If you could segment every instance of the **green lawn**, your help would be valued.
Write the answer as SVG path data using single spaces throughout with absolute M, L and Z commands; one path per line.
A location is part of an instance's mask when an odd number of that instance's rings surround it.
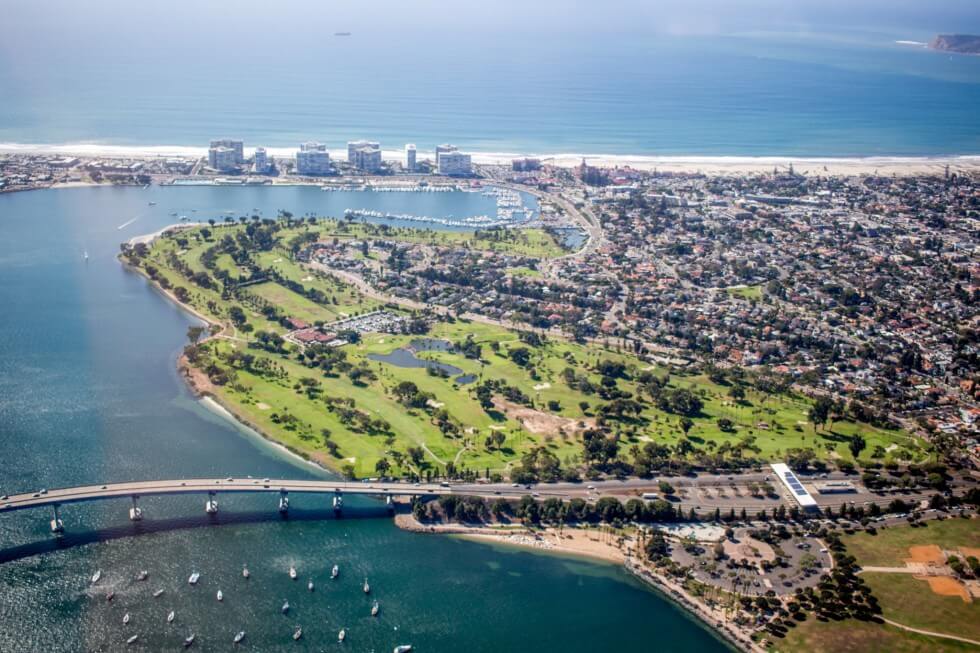
M 770 650 L 782 653 L 876 653 L 880 652 L 895 653 L 957 653 L 963 651 L 976 651 L 977 647 L 951 640 L 920 635 L 888 625 L 854 620 L 820 622 L 810 616 L 807 621 L 790 630 L 785 638 L 776 638 Z
M 910 546 L 936 544 L 943 548 L 968 547 L 980 547 L 980 520 L 974 519 L 951 518 L 940 521 L 932 520 L 923 522 L 927 526 L 916 528 L 904 526 L 892 527 L 878 531 L 876 535 L 861 532 L 845 536 L 843 540 L 849 554 L 853 555 L 859 564 L 869 566 L 903 566 Z
M 731 296 L 742 299 L 755 301 L 761 299 L 763 292 L 762 286 L 734 286 L 726 289 Z
M 933 632 L 951 634 L 980 641 L 980 602 L 965 603 L 959 596 L 942 596 L 930 591 L 927 581 L 905 574 L 865 572 L 862 576 L 871 588 L 875 597 L 880 601 L 884 617 L 904 625 Z M 916 597 L 910 602 L 909 597 Z

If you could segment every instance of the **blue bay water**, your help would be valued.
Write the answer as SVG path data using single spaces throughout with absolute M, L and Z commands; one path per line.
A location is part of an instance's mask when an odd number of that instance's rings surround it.
M 399 531 L 376 502 L 351 500 L 347 518 L 336 520 L 324 499 L 295 497 L 289 519 L 280 519 L 272 496 L 221 498 L 221 511 L 214 521 L 204 515 L 203 497 L 143 498 L 146 519 L 137 525 L 127 521 L 128 500 L 65 506 L 60 513 L 68 531 L 60 541 L 47 533 L 47 511 L 0 513 L 0 652 L 178 650 L 186 634 L 196 633 L 198 650 L 228 650 L 237 630 L 248 632 L 243 650 L 390 651 L 396 644 L 410 642 L 420 651 L 625 651 L 656 650 L 683 652 L 726 650 L 708 631 L 614 566 Z M 101 187 L 0 194 L 0 485 L 0 493 L 105 481 L 202 476 L 308 477 L 324 473 L 285 457 L 269 444 L 205 410 L 189 394 L 173 368 L 190 319 L 115 260 L 119 242 L 173 222 L 170 211 L 199 209 L 195 216 L 220 218 L 225 210 L 329 214 L 351 200 L 369 206 L 392 201 L 393 193 L 355 199 L 310 188 L 121 188 Z M 434 214 L 483 212 L 488 199 L 476 194 L 397 194 L 401 211 Z M 370 601 L 359 588 L 366 576 L 382 609 L 379 619 L 369 617 Z M 326 577 L 333 563 L 341 566 L 341 580 L 332 582 Z M 87 581 L 97 568 L 105 576 L 96 590 Z M 203 576 L 194 589 L 185 580 L 195 569 Z M 338 629 L 349 630 L 343 648 L 335 642 Z M 132 580 L 141 568 L 151 573 L 146 583 Z M 301 625 L 305 638 L 297 645 L 290 636 Z M 296 565 L 301 580 L 289 581 L 288 566 Z M 287 617 L 278 610 L 285 599 L 293 606 Z M 243 563 L 252 571 L 248 583 L 240 577 Z M 314 578 L 317 592 L 306 592 L 306 579 Z M 129 648 L 124 641 L 134 633 L 141 639 Z M 176 611 L 175 623 L 165 623 L 168 611 Z

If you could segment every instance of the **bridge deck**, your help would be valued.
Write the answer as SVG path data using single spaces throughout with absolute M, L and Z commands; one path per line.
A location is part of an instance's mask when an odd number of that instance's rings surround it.
M 74 487 L 49 490 L 43 494 L 39 492 L 10 495 L 6 500 L 0 501 L 0 512 L 105 499 L 187 494 L 226 493 L 307 493 L 330 494 L 338 493 L 383 496 L 389 495 L 400 496 L 443 494 L 450 493 L 452 489 L 429 483 L 378 482 L 368 483 L 341 481 L 238 478 L 219 479 L 186 479 L 128 482 Z

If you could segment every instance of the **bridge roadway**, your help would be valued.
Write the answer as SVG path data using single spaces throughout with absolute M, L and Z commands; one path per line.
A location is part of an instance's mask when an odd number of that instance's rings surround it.
M 117 498 L 140 498 L 150 496 L 189 494 L 280 493 L 295 494 L 309 493 L 316 494 L 355 494 L 379 496 L 414 496 L 440 494 L 450 492 L 447 488 L 435 483 L 374 482 L 370 483 L 329 480 L 305 480 L 238 478 L 184 479 L 126 482 L 55 489 L 12 495 L 0 502 L 0 512 Z
M 566 501 L 576 497 L 593 501 L 602 496 L 614 496 L 624 501 L 647 492 L 659 493 L 658 479 L 634 479 L 571 483 L 544 483 L 527 486 L 513 484 L 455 483 L 450 484 L 389 481 L 356 482 L 333 480 L 262 479 L 246 477 L 238 478 L 183 479 L 129 482 L 35 491 L 0 497 L 0 513 L 30 508 L 51 507 L 80 502 L 126 498 L 135 501 L 143 497 L 186 494 L 284 493 L 291 494 L 353 494 L 373 496 L 430 496 L 444 494 L 514 499 L 530 494 L 539 499 L 555 497 Z M 750 496 L 745 489 L 750 482 L 768 482 L 771 476 L 763 471 L 730 475 L 705 474 L 687 477 L 665 477 L 677 490 L 677 496 L 666 497 L 679 509 L 715 510 L 746 509 L 751 515 L 762 509 L 770 511 L 781 504 L 790 508 L 794 503 L 777 483 L 773 483 L 780 495 L 771 497 Z M 800 475 L 804 482 L 850 478 L 857 489 L 852 494 L 814 495 L 821 507 L 839 508 L 844 503 L 885 506 L 896 497 L 914 502 L 929 497 L 934 491 L 896 491 L 872 493 L 857 480 L 834 471 L 823 477 Z M 949 485 L 958 493 L 977 483 L 976 476 L 955 475 Z

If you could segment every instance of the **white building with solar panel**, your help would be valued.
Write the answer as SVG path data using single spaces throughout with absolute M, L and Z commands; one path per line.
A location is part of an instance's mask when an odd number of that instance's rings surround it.
M 789 492 L 795 501 L 806 511 L 813 511 L 818 510 L 818 505 L 816 501 L 810 493 L 802 484 L 796 475 L 786 464 L 780 463 L 771 463 L 770 467 L 782 484 Z

